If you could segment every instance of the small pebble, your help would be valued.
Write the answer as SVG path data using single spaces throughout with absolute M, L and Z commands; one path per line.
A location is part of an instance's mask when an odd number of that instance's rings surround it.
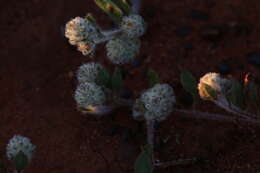
M 190 15 L 193 19 L 197 20 L 206 21 L 209 19 L 209 15 L 205 12 L 193 9 L 192 9 L 190 13 Z
M 223 75 L 231 74 L 229 73 L 231 72 L 230 65 L 226 62 L 223 61 L 219 63 L 218 66 L 218 72 Z
M 120 134 L 121 126 L 117 125 L 114 125 L 112 126 L 105 131 L 105 135 L 110 136 L 114 136 Z
M 180 26 L 182 27 L 178 27 L 176 30 L 176 35 L 180 37 L 184 38 L 190 35 L 192 31 L 191 27 L 187 26 Z
M 251 24 L 245 23 L 241 23 L 233 22 L 229 24 L 228 25 L 229 28 L 228 28 L 231 32 L 232 33 L 237 37 L 242 36 L 247 36 L 251 33 L 252 29 L 251 30 L 252 26 L 249 25 Z
M 249 64 L 254 65 L 259 67 L 260 65 L 260 53 L 256 52 L 250 52 L 252 53 L 248 53 L 247 56 L 247 60 Z
M 120 92 L 120 97 L 126 99 L 130 99 L 133 95 L 133 91 L 131 89 L 127 88 L 125 88 L 125 87 L 121 89 Z
M 73 78 L 74 74 L 73 71 L 69 71 L 71 72 L 68 72 L 68 76 L 69 78 Z
M 194 48 L 193 47 L 192 43 L 185 43 L 183 46 L 186 50 L 190 50 Z
M 214 42 L 221 41 L 219 40 L 223 39 L 224 33 L 224 27 L 220 26 L 207 26 L 203 28 L 202 27 L 200 34 L 200 35 L 203 39 L 209 41 Z
M 141 63 L 139 59 L 134 59 L 132 62 L 132 66 L 135 67 L 140 67 L 141 65 Z
M 193 102 L 193 96 L 189 93 L 185 91 L 184 92 L 181 97 L 180 99 L 180 103 L 187 106 L 192 106 Z

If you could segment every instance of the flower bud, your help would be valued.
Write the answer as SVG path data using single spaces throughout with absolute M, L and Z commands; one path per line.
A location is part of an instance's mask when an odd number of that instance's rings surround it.
M 95 83 L 97 81 L 98 75 L 101 69 L 105 69 L 104 68 L 100 63 L 90 62 L 91 63 L 86 63 L 81 65 L 78 70 L 77 73 L 77 78 L 80 84 L 81 83 L 87 82 L 91 82 Z
M 128 63 L 134 60 L 134 59 L 139 53 L 140 46 L 141 44 L 139 39 L 131 39 L 120 37 L 122 38 L 116 38 L 111 40 L 107 42 L 106 46 L 107 52 L 107 56 L 110 61 L 115 64 L 123 64 Z
M 122 28 L 123 35 L 124 33 L 127 37 L 132 38 L 139 37 L 143 35 L 146 29 L 146 25 L 143 19 L 140 15 L 135 14 L 131 14 L 131 15 L 123 17 L 122 21 L 120 25 L 121 30 Z
M 84 82 L 86 83 L 80 83 L 76 89 L 74 97 L 77 103 L 79 108 L 85 108 L 91 106 L 96 106 L 103 105 L 106 100 L 106 96 L 102 88 L 94 83 L 88 82 Z
M 230 90 L 232 86 L 232 82 L 229 80 L 221 77 L 220 74 L 216 73 L 208 73 L 201 78 L 200 77 L 200 81 L 198 85 L 199 94 L 202 99 L 207 100 L 215 100 L 221 95 L 226 95 Z
M 166 117 L 170 115 L 170 114 L 173 110 L 173 107 L 176 102 L 175 95 L 173 89 L 170 85 L 166 84 L 156 84 L 155 86 L 145 91 L 141 96 L 140 100 L 137 101 L 136 104 L 139 104 L 134 106 L 134 111 L 135 115 L 139 116 L 141 115 L 137 113 L 139 109 L 141 114 L 143 114 L 146 120 L 156 120 L 160 121 L 166 119 Z
M 33 152 L 34 152 L 36 147 L 31 143 L 29 138 L 18 135 L 15 135 L 10 139 L 8 144 L 7 145 L 6 150 L 7 158 L 10 160 L 12 160 L 21 152 L 27 157 L 28 161 L 31 161 Z

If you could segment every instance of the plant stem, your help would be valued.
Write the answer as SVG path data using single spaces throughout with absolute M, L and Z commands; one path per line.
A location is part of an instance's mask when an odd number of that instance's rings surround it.
M 188 164 L 193 163 L 196 161 L 196 158 L 192 158 L 190 159 L 181 159 L 173 161 L 166 162 L 162 162 L 156 163 L 153 165 L 159 167 L 165 167 L 163 168 L 171 166 L 184 165 Z
M 141 5 L 141 0 L 131 0 L 132 5 L 132 9 L 134 13 L 139 13 Z
M 121 31 L 120 29 L 110 29 L 112 30 L 101 31 L 101 33 L 104 37 L 98 40 L 95 40 L 96 45 L 97 44 L 105 42 L 110 40 L 116 37 Z
M 237 107 L 232 104 L 230 104 L 224 96 L 220 96 L 218 99 L 213 101 L 213 103 L 214 103 L 218 106 L 226 110 L 227 111 L 244 118 L 247 119 L 253 119 L 253 118 L 257 119 L 258 116 L 244 111 Z
M 116 29 L 118 28 L 114 29 L 104 31 L 101 31 L 102 34 L 106 37 L 112 37 L 113 35 L 113 37 L 121 32 L 121 29 Z
M 154 120 L 148 120 L 146 121 L 147 125 L 147 143 L 150 145 L 152 153 L 152 164 L 154 164 L 154 131 L 155 133 L 154 126 L 154 122 L 155 124 Z
M 197 111 L 192 111 L 180 109 L 175 109 L 176 112 L 184 113 L 187 115 L 181 115 L 188 118 L 201 119 L 212 120 L 228 122 L 233 123 L 238 122 L 246 124 L 251 124 L 255 125 L 260 126 L 260 121 L 252 119 L 248 119 L 233 117 L 229 117 L 224 115 L 218 114 L 209 113 L 205 112 Z

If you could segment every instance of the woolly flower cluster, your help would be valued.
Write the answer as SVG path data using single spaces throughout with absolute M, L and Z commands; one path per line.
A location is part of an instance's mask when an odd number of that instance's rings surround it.
M 76 17 L 67 23 L 65 29 L 65 36 L 69 39 L 69 43 L 73 45 L 78 46 L 78 50 L 82 52 L 85 55 L 89 54 L 94 51 L 95 47 L 95 42 L 101 38 L 101 35 L 96 26 L 91 22 L 87 19 L 82 18 L 80 17 Z
M 132 39 L 124 38 L 120 37 L 122 38 L 116 38 L 111 40 L 107 42 L 106 46 L 108 59 L 113 63 L 116 64 L 123 64 L 128 63 L 134 60 L 134 59 L 139 53 L 140 46 L 141 44 L 139 39 Z
M 170 85 L 166 84 L 156 84 L 155 86 L 147 90 L 142 94 L 140 99 L 137 99 L 136 104 L 140 104 L 138 105 L 134 105 L 134 108 L 141 108 L 143 107 L 143 110 L 141 109 L 139 111 L 145 111 L 141 113 L 143 113 L 146 120 L 156 120 L 161 121 L 165 119 L 173 111 L 173 107 L 176 102 L 175 95 L 173 89 Z
M 140 15 L 135 14 L 131 14 L 131 15 L 123 17 L 122 21 L 120 25 L 120 27 L 122 30 L 123 34 L 130 38 L 139 37 L 143 35 L 146 29 L 146 25 L 143 19 Z
M 81 65 L 78 70 L 77 73 L 77 78 L 79 82 L 79 83 L 90 82 L 96 82 L 98 75 L 100 71 L 101 70 L 105 68 L 99 63 L 91 62 L 90 63 L 86 63 Z
M 96 44 L 92 42 L 88 42 L 87 41 L 83 42 L 79 42 L 77 46 L 78 46 L 77 49 L 79 51 L 85 56 L 93 54 L 95 52 Z
M 14 137 L 10 139 L 8 144 L 7 145 L 7 149 L 6 147 L 7 153 L 6 151 L 7 157 L 10 161 L 11 160 L 14 158 L 21 152 L 27 157 L 28 161 L 31 161 L 33 152 L 34 152 L 36 147 L 32 144 L 31 143 L 29 138 L 18 135 L 15 135 Z
M 218 98 L 212 98 L 211 94 L 208 93 L 207 86 L 211 87 L 217 95 L 218 96 L 222 95 L 226 95 L 230 90 L 232 86 L 232 82 L 229 80 L 221 77 L 220 74 L 216 73 L 215 73 L 209 72 L 211 73 L 208 73 L 201 78 L 200 77 L 200 81 L 198 85 L 199 94 L 202 99 L 207 100 L 214 100 Z
M 94 83 L 88 82 L 83 82 L 85 83 L 80 83 L 77 88 L 75 92 L 75 93 L 74 97 L 79 107 L 97 106 L 103 105 L 106 100 L 106 97 L 104 92 L 101 87 Z

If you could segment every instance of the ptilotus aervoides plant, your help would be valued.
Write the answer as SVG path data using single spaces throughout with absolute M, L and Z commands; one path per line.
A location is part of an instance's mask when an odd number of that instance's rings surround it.
M 115 64 L 123 64 L 132 62 L 135 57 L 139 54 L 139 50 L 141 45 L 140 37 L 145 33 L 146 29 L 146 24 L 143 18 L 138 14 L 140 6 L 140 2 L 136 0 L 132 0 L 130 3 L 125 0 L 118 0 L 114 1 L 108 0 L 95 0 L 95 2 L 112 20 L 115 24 L 116 27 L 109 30 L 103 30 L 97 23 L 93 16 L 89 14 L 85 17 L 76 17 L 68 22 L 65 27 L 65 37 L 67 37 L 70 44 L 76 46 L 77 48 L 83 55 L 93 57 L 96 49 L 96 46 L 101 43 L 106 43 L 107 56 L 110 61 Z

